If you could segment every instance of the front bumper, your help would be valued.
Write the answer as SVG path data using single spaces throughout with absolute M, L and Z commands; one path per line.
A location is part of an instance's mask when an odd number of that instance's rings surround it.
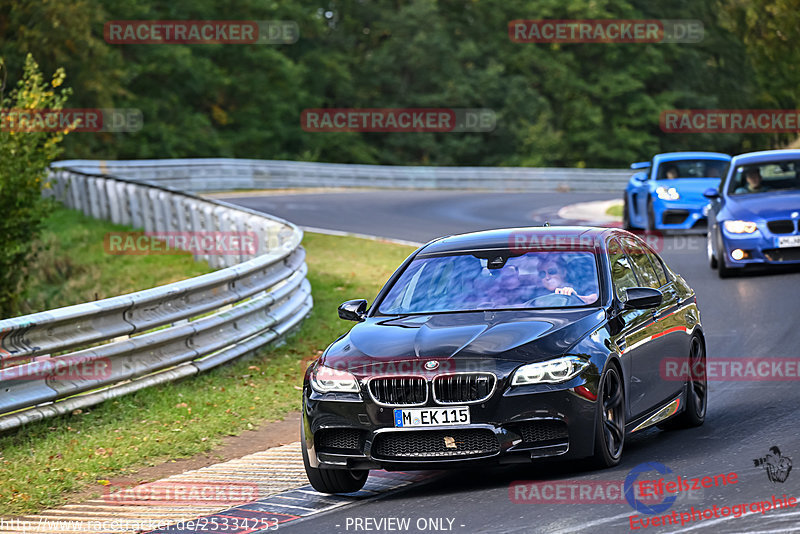
M 593 453 L 596 402 L 592 400 L 590 391 L 596 391 L 596 384 L 589 384 L 580 376 L 564 384 L 555 385 L 543 384 L 513 388 L 509 391 L 498 391 L 486 402 L 470 405 L 471 425 L 395 428 L 393 408 L 374 404 L 371 399 L 355 401 L 328 400 L 308 387 L 304 387 L 303 419 L 305 443 L 311 466 L 329 468 L 404 470 L 409 469 L 439 469 L 469 465 L 491 465 L 517 463 L 528 463 L 537 458 L 553 457 L 576 458 L 589 456 Z M 440 408 L 444 407 L 430 402 L 425 406 Z
M 681 201 L 667 201 L 658 199 L 654 202 L 653 209 L 655 217 L 655 225 L 657 229 L 670 230 L 680 230 L 705 229 L 707 226 L 707 218 L 703 211 L 708 201 L 697 203 Z
M 758 229 L 753 234 L 734 234 L 722 229 L 722 245 L 726 266 L 735 268 L 750 265 L 769 265 L 800 264 L 800 246 L 780 248 L 778 242 L 778 237 L 787 237 L 798 234 L 772 234 L 762 223 L 758 223 Z M 745 258 L 737 260 L 733 258 L 732 254 L 735 249 L 743 250 Z

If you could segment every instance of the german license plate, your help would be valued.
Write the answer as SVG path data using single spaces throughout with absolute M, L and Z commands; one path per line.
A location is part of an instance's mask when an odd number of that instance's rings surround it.
M 791 236 L 777 237 L 778 243 L 778 248 L 795 247 L 800 247 L 800 235 L 795 235 Z
M 468 405 L 446 408 L 425 408 L 403 409 L 394 409 L 394 422 L 396 428 L 458 425 L 470 424 L 470 413 Z

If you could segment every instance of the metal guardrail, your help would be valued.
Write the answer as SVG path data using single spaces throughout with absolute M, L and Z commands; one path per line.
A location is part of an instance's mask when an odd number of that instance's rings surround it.
M 168 188 L 149 186 L 114 177 L 76 172 L 61 165 L 52 172 L 53 196 L 91 216 L 156 232 L 183 231 L 235 231 L 255 233 L 266 254 L 197 256 L 223 269 L 183 281 L 112 298 L 0 321 L 0 432 L 50 416 L 66 413 L 157 384 L 190 376 L 255 351 L 283 336 L 306 317 L 313 307 L 300 229 L 287 221 L 219 201 L 208 200 Z M 93 371 L 75 373 L 74 369 Z
M 554 191 L 621 192 L 633 171 L 626 170 L 514 167 L 448 167 L 365 165 L 242 159 L 173 159 L 166 160 L 104 161 L 76 160 L 60 162 L 58 164 L 93 173 L 108 173 L 146 183 L 167 185 L 181 190 L 199 192 L 251 189 L 268 189 L 320 187 L 353 187 L 415 189 L 462 189 L 508 191 Z

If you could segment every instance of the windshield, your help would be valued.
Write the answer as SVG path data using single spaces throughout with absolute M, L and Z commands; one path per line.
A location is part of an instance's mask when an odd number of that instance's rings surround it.
M 782 161 L 741 166 L 736 168 L 728 187 L 728 193 L 734 195 L 742 195 L 775 191 L 800 189 L 800 161 Z
M 659 166 L 657 179 L 662 180 L 666 180 L 680 178 L 720 178 L 725 175 L 729 162 L 713 159 L 693 159 L 691 160 L 681 160 L 662 162 Z
M 592 252 L 559 252 L 537 251 L 509 257 L 500 253 L 482 258 L 470 254 L 429 257 L 413 260 L 388 292 L 378 308 L 381 314 L 420 314 L 455 311 L 588 306 L 598 301 L 598 280 L 596 263 Z

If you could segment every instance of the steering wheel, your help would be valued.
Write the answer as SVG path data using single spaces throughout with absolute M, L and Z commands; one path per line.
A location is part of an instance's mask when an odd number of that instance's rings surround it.
M 551 293 L 531 299 L 524 304 L 533 306 L 533 305 L 542 307 L 555 306 L 582 305 L 585 303 L 576 294 L 569 294 L 571 295 Z

